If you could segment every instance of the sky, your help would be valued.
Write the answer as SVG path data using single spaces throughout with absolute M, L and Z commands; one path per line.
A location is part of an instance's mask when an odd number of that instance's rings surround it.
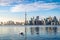
M 11 20 L 15 21 L 24 22 L 24 18 L 25 16 L 24 15 L 26 11 L 27 15 L 27 19 L 29 19 L 34 16 L 34 17 L 39 16 L 41 18 L 52 16 L 52 17 L 55 16 L 58 18 L 60 18 L 60 0 L 0 0 L 0 21 L 6 21 Z

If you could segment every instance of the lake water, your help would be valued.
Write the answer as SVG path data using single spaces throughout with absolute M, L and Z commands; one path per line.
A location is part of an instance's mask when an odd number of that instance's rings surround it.
M 0 26 L 0 40 L 60 40 L 60 26 L 55 25 L 51 26 L 52 25 L 46 26 L 38 26 L 40 25 L 32 26 L 23 26 L 17 25 L 19 26 L 15 25 L 17 26 L 11 25 L 9 26 Z

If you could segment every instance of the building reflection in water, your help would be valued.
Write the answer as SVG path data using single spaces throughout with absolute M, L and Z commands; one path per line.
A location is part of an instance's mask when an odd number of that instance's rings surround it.
M 44 27 L 42 27 L 44 29 L 40 30 L 41 28 L 41 27 L 30 27 L 30 29 L 31 35 L 38 34 L 40 34 L 40 31 L 42 31 L 46 30 L 45 31 L 46 33 L 51 35 L 54 34 L 56 35 L 57 31 L 57 27 L 45 27 L 45 30 Z
M 46 32 L 48 33 L 52 33 L 52 27 L 46 27 Z
M 50 34 L 54 33 L 56 36 L 57 31 L 57 27 L 46 27 L 45 30 L 46 28 L 46 33 L 49 34 Z
M 39 34 L 39 27 L 32 27 L 30 28 L 31 34 L 31 35 L 35 34 Z
M 28 27 L 27 30 L 28 28 L 27 32 L 28 34 L 35 35 L 35 34 L 40 35 L 47 35 L 45 34 L 50 35 L 56 35 L 58 30 L 58 28 L 56 27 L 42 27 L 36 26 L 38 27 Z M 29 34 L 29 32 L 30 32 L 30 33 Z
M 57 34 L 57 27 L 53 27 L 53 30 L 54 34 Z
M 35 34 L 34 33 L 34 27 L 29 28 L 31 29 L 31 35 Z
M 39 27 L 35 27 L 35 30 L 36 34 L 39 34 Z

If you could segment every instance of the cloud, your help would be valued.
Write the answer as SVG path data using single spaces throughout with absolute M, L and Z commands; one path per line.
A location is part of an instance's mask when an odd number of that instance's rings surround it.
M 12 6 L 13 4 L 13 7 L 9 10 L 12 12 L 20 12 L 29 11 L 27 12 L 31 11 L 42 10 L 50 10 L 56 8 L 60 7 L 58 6 L 60 5 L 55 5 L 58 3 L 52 3 L 54 2 L 50 3 L 46 3 L 45 1 L 39 1 L 31 2 L 35 0 L 31 0 L 30 2 L 32 3 L 28 3 L 29 1 L 30 0 L 0 0 L 0 6 Z
M 56 8 L 58 8 L 60 6 L 55 4 L 57 3 L 48 3 L 37 1 L 39 2 L 36 2 L 28 4 L 22 4 L 16 5 L 13 7 L 12 7 L 10 11 L 13 12 L 23 12 L 27 11 L 27 12 L 39 10 L 50 10 Z
M 10 6 L 15 3 L 19 3 L 24 1 L 22 0 L 0 0 L 0 6 Z

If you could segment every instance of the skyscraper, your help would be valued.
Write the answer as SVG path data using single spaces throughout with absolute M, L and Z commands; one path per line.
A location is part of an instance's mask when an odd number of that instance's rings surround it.
M 57 25 L 58 23 L 58 18 L 57 20 L 56 16 L 54 16 L 52 22 L 53 25 Z
M 39 16 L 36 16 L 35 23 L 35 25 L 39 25 L 40 23 Z

